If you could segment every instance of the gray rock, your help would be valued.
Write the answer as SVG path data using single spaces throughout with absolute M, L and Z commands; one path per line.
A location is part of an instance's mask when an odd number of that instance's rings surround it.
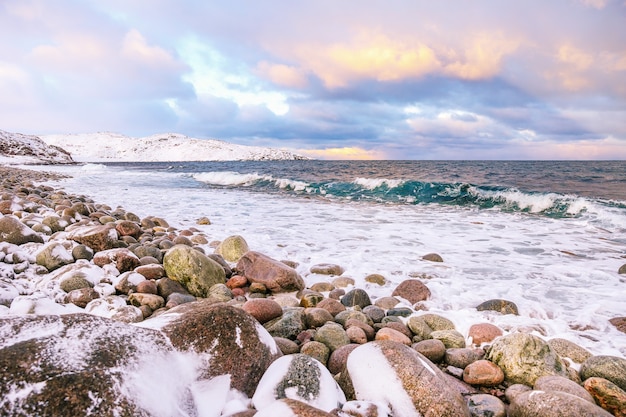
M 281 337 L 293 340 L 303 331 L 306 330 L 306 322 L 304 314 L 304 308 L 298 307 L 289 307 L 283 309 L 283 313 L 282 316 L 264 323 L 263 325 L 272 336 L 277 337 Z
M 583 381 L 591 377 L 599 377 L 610 381 L 626 392 L 626 359 L 613 356 L 602 356 L 593 356 L 583 363 L 580 369 L 580 375 Z
M 318 264 L 314 265 L 310 268 L 310 272 L 314 274 L 331 275 L 341 275 L 345 271 L 344 268 L 339 265 L 326 263 Z
M 462 348 L 448 348 L 445 353 L 445 362 L 450 365 L 463 369 L 464 369 L 470 364 L 480 359 L 484 356 L 484 352 L 482 349 Z
M 446 348 L 444 344 L 441 340 L 435 339 L 428 339 L 416 343 L 412 345 L 412 348 L 429 359 L 431 361 L 434 363 L 438 363 L 442 361 L 446 353 Z
M 592 355 L 589 351 L 582 347 L 568 340 L 560 338 L 549 339 L 548 344 L 563 358 L 568 358 L 577 363 L 581 364 L 594 355 Z
M 349 307 L 359 306 L 362 309 L 372 304 L 367 292 L 362 289 L 357 288 L 350 291 L 343 296 L 340 301 L 344 306 Z
M 507 415 L 505 404 L 498 398 L 494 396 L 486 394 L 476 394 L 471 396 L 467 399 L 470 412 L 472 417 L 506 417 Z
M 546 342 L 534 335 L 523 333 L 513 333 L 496 339 L 487 352 L 486 359 L 491 361 L 498 365 L 504 372 L 506 381 L 513 384 L 519 383 L 532 386 L 539 377 L 547 375 L 553 375 L 568 376 L 567 367 L 562 360 Z
M 342 346 L 350 344 L 350 339 L 346 332 L 342 326 L 336 323 L 332 322 L 328 322 L 318 329 L 315 335 L 315 340 L 324 344 L 329 348 L 331 352 Z

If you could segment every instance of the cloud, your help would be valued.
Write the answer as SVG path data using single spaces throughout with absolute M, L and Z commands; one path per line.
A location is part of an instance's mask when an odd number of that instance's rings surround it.
M 316 159 L 335 160 L 378 160 L 387 159 L 388 157 L 383 151 L 377 150 L 368 150 L 357 147 L 345 147 L 341 148 L 309 149 L 300 149 L 295 151 L 303 155 Z

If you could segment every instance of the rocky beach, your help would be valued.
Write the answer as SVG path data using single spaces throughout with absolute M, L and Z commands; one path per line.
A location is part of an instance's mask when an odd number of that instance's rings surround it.
M 424 302 L 432 295 L 427 276 L 410 277 L 393 287 L 386 296 L 373 297 L 331 259 L 310 267 L 315 283 L 296 271 L 299 259 L 275 259 L 265 254 L 263 248 L 250 248 L 243 234 L 217 240 L 210 235 L 210 217 L 199 217 L 185 228 L 170 227 L 170 219 L 150 216 L 141 218 L 119 206 L 114 208 L 51 186 L 59 174 L 0 166 L 0 367 L 0 414 L 10 416 L 36 415 L 161 416 L 431 416 L 626 416 L 626 358 L 598 354 L 563 338 L 540 338 L 532 328 L 504 329 L 486 321 L 473 323 L 468 330 L 458 328 L 453 316 L 430 312 Z M 505 315 L 519 315 L 517 304 L 507 299 L 487 299 L 475 309 Z M 445 253 L 424 254 L 423 262 L 444 263 Z M 385 278 L 372 270 L 365 282 L 384 285 Z M 626 317 L 614 317 L 610 323 L 626 333 Z M 617 273 L 626 275 L 626 264 Z

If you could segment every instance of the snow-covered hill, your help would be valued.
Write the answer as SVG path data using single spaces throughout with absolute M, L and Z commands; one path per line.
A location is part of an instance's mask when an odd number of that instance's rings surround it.
M 0 130 L 0 164 L 65 164 L 74 163 L 70 154 L 63 149 L 49 145 L 36 136 L 17 133 L 13 133 Z
M 288 151 L 262 147 L 240 145 L 212 139 L 195 139 L 179 134 L 167 133 L 138 138 L 107 132 L 98 133 L 63 135 L 48 135 L 40 137 L 48 144 L 58 146 L 68 151 L 77 162 L 138 162 L 157 161 L 161 162 L 176 161 L 216 161 L 239 160 L 297 160 L 306 158 Z

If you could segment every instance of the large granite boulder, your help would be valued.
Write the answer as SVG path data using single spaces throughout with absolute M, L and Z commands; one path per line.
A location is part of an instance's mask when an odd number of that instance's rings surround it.
M 305 287 L 304 281 L 296 271 L 296 270 L 279 261 L 273 259 L 263 254 L 253 251 L 249 251 L 238 261 L 236 269 L 239 273 L 247 278 L 252 283 L 259 283 L 264 285 L 267 289 L 273 293 L 300 291 Z
M 470 413 L 467 404 L 459 392 L 453 387 L 449 385 L 444 375 L 433 363 L 413 349 L 400 343 L 389 341 L 375 341 L 361 345 L 353 350 L 348 357 L 345 369 L 338 380 L 348 399 L 368 401 L 387 405 L 393 416 L 400 417 L 421 415 L 425 417 L 449 417 L 458 416 L 469 417 Z
M 182 354 L 175 352 L 166 337 L 160 332 L 139 328 L 88 314 L 71 314 L 61 316 L 37 315 L 0 317 L 0 415 L 49 416 L 72 416 L 87 415 L 110 416 L 154 416 L 172 407 L 169 415 L 174 415 L 176 406 L 187 415 L 194 413 L 195 405 L 187 390 L 196 382 L 194 372 L 184 367 Z M 167 373 L 167 378 L 156 377 Z
M 168 277 L 173 280 L 179 282 L 193 295 L 199 297 L 207 297 L 212 286 L 216 284 L 222 284 L 226 282 L 225 270 L 215 261 L 198 251 L 186 245 L 179 244 L 168 250 L 163 259 L 163 265 Z
M 311 406 L 328 412 L 342 405 L 346 400 L 345 395 L 325 366 L 317 360 L 307 355 L 300 353 L 281 357 L 271 364 L 260 381 L 252 399 L 254 407 L 259 411 L 269 407 L 277 400 L 286 398 L 303 402 Z
M 6 242 L 17 245 L 20 245 L 31 242 L 39 243 L 43 243 L 43 239 L 40 235 L 24 224 L 19 221 L 15 216 L 2 216 L 0 219 L 0 242 Z
M 273 361 L 282 355 L 274 340 L 256 319 L 241 309 L 222 303 L 212 303 L 209 299 L 187 303 L 171 309 L 155 318 L 142 322 L 140 326 L 161 328 L 177 349 L 196 353 L 200 356 L 202 363 L 201 378 L 211 378 L 223 375 L 230 375 L 232 387 L 252 397 L 257 385 L 266 370 Z
M 558 354 L 550 347 L 548 343 L 536 336 L 524 333 L 512 333 L 495 339 L 487 353 L 486 358 L 500 367 L 504 372 L 505 380 L 511 384 L 524 384 L 532 387 L 539 376 L 552 375 L 568 376 L 567 367 Z

